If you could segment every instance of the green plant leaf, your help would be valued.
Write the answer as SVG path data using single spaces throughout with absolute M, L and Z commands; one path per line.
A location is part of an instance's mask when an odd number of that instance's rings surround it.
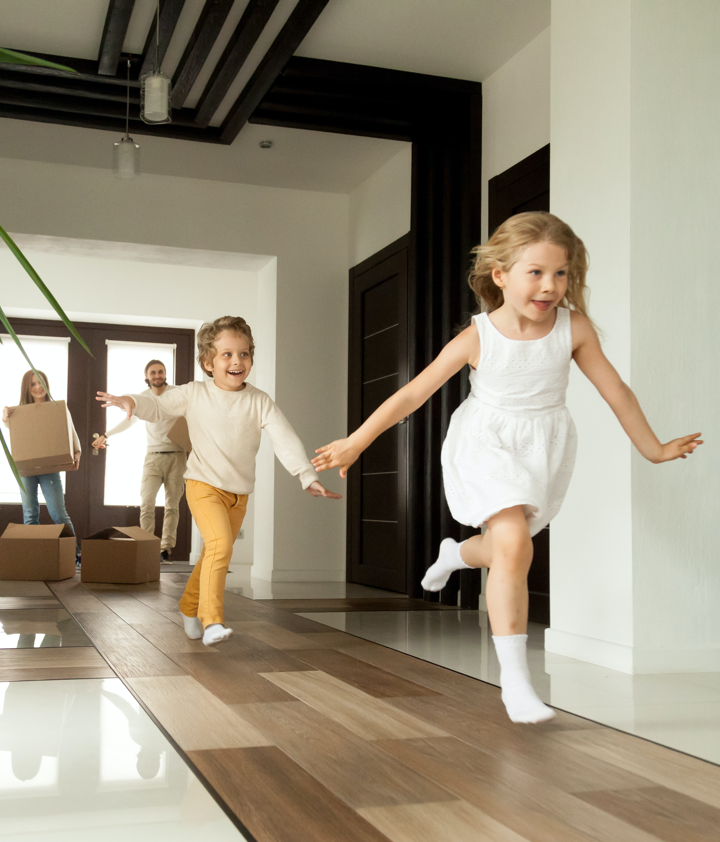
M 7 460 L 18 484 L 23 493 L 25 489 L 15 463 L 8 447 L 1 429 L 0 430 L 0 440 Z
M 12 50 L 4 48 L 0 48 L 0 63 L 9 64 L 14 64 L 30 66 L 39 66 L 59 70 L 68 73 L 77 75 L 77 71 L 72 68 Z
M 0 321 L 16 344 L 35 375 L 42 384 L 50 399 L 53 400 L 46 382 L 35 368 L 24 349 L 20 340 L 2 309 L 0 307 Z
M 41 279 L 22 252 L 9 235 L 1 226 L 0 228 L 0 238 L 2 238 L 20 263 L 53 308 L 60 317 L 65 325 L 72 335 L 91 356 L 94 356 L 72 323 L 50 291 Z

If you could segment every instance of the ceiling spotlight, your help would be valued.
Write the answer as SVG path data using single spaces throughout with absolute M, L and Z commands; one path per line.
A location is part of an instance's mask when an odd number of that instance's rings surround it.
M 114 144 L 113 157 L 113 173 L 116 178 L 123 179 L 133 179 L 139 174 L 139 152 L 140 148 L 129 135 L 129 107 L 130 87 L 129 82 L 130 60 L 127 60 L 127 69 L 126 120 L 126 132 L 123 138 Z
M 269 149 L 273 147 L 273 141 L 271 140 L 263 140 L 259 142 L 259 144 L 260 148 L 265 149 Z
M 155 59 L 155 65 L 153 71 L 142 76 L 141 83 L 141 118 L 144 122 L 154 124 L 162 124 L 171 122 L 170 107 L 170 94 L 171 84 L 170 79 L 160 70 L 159 52 L 160 8 L 158 0 L 157 9 Z

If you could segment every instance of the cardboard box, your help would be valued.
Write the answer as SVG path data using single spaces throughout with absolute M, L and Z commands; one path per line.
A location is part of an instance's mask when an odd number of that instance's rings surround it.
M 82 541 L 81 582 L 136 584 L 159 580 L 161 560 L 160 539 L 137 526 L 129 527 L 110 527 L 95 533 Z
M 57 581 L 75 576 L 75 562 L 76 540 L 69 526 L 65 524 L 49 525 L 27 525 L 10 523 L 0 538 L 0 580 L 22 580 Z
M 189 454 L 192 450 L 192 444 L 190 440 L 188 427 L 185 417 L 179 417 L 168 432 L 168 438 L 174 443 L 180 446 Z
M 65 401 L 48 401 L 14 407 L 8 421 L 11 448 L 11 452 L 21 477 L 74 470 L 73 426 Z

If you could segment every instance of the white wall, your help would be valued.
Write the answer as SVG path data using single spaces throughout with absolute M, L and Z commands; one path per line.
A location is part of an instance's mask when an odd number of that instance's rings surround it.
M 482 241 L 487 241 L 488 181 L 550 142 L 550 27 L 538 36 L 498 70 L 483 81 L 482 195 Z
M 408 143 L 393 157 L 368 178 L 350 194 L 349 217 L 349 258 L 348 267 L 353 267 L 410 231 L 411 221 L 412 144 Z
M 591 251 L 591 314 L 605 333 L 605 352 L 636 393 L 661 441 L 708 427 L 720 407 L 712 383 L 716 374 L 717 342 L 714 324 L 720 297 L 715 278 L 713 233 L 719 182 L 715 147 L 720 125 L 720 109 L 713 91 L 720 77 L 720 55 L 714 47 L 720 34 L 720 7 L 708 0 L 689 0 L 681 5 L 667 0 L 552 0 L 551 210 L 571 223 Z M 635 451 L 605 403 L 577 370 L 573 372 L 568 402 L 581 434 L 578 459 L 568 498 L 551 531 L 551 629 L 546 638 L 547 649 L 631 672 L 662 672 L 720 669 L 720 617 L 713 598 L 720 590 L 720 542 L 713 526 L 720 462 L 712 444 L 688 460 L 652 466 Z
M 0 187 L 3 197 L 3 227 L 13 232 L 277 256 L 277 359 L 275 397 L 311 453 L 315 447 L 339 436 L 346 428 L 346 412 L 348 197 L 341 195 L 147 175 L 130 182 L 116 181 L 108 170 L 5 159 L 0 159 Z M 273 579 L 284 580 L 344 580 L 345 548 L 345 504 L 311 497 L 276 462 L 274 486 Z M 242 289 L 230 283 L 211 302 L 208 289 L 192 310 L 198 320 L 212 319 L 228 311 L 243 311 Z M 162 312 L 187 312 L 178 302 L 186 293 L 174 279 L 165 285 Z M 126 313 L 141 309 L 126 292 L 109 290 L 109 308 Z M 89 287 L 68 309 L 99 311 Z M 330 486 L 342 488 L 336 477 L 325 477 Z M 52 266 L 45 279 L 53 287 Z

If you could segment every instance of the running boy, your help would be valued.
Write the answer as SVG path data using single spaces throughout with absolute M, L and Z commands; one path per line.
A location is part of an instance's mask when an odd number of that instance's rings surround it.
M 185 415 L 193 447 L 185 474 L 187 501 L 204 542 L 202 554 L 189 579 L 179 605 L 187 635 L 193 639 L 202 638 L 205 645 L 213 645 L 228 639 L 233 631 L 224 626 L 223 606 L 225 581 L 234 543 L 245 516 L 249 494 L 254 490 L 256 457 L 263 429 L 270 435 L 276 455 L 289 473 L 300 478 L 303 489 L 316 496 L 340 499 L 340 495 L 326 490 L 320 483 L 300 440 L 285 417 L 267 394 L 246 382 L 252 366 L 255 348 L 250 327 L 241 317 L 225 316 L 202 326 L 197 337 L 199 363 L 212 379 L 187 383 L 163 394 L 115 396 L 99 391 L 97 400 L 104 401 L 103 407 L 116 406 L 123 408 L 127 414 L 154 423 Z

